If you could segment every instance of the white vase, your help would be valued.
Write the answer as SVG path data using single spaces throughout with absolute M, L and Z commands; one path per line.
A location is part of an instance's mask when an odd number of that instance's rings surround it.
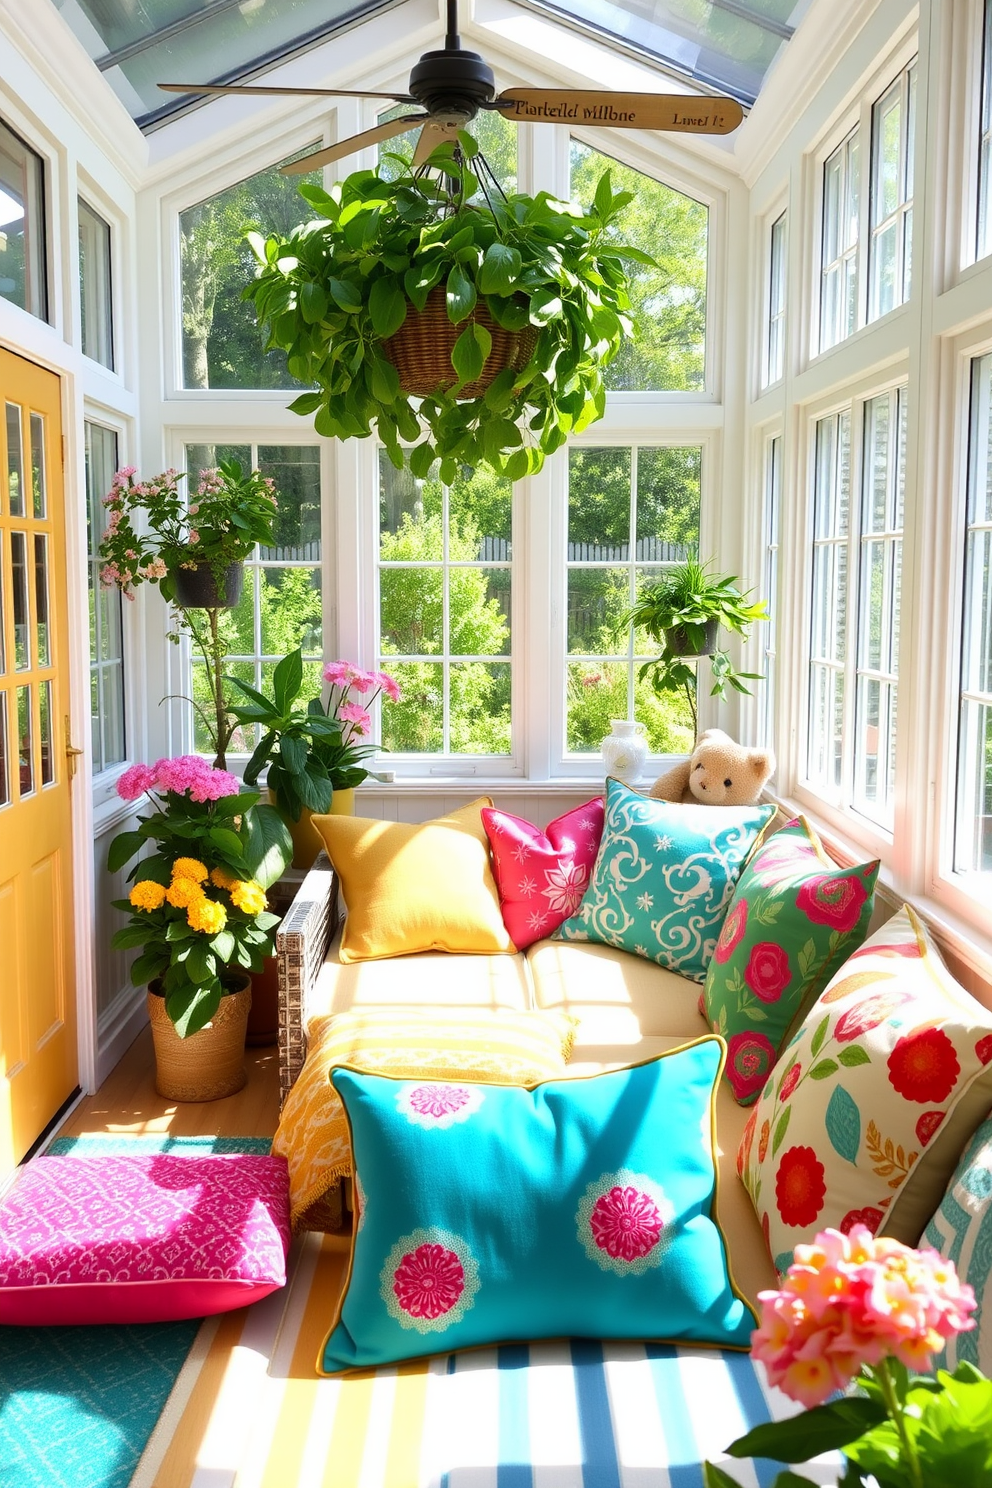
M 631 786 L 635 786 L 640 778 L 649 750 L 644 724 L 631 720 L 611 720 L 611 733 L 601 741 L 601 750 L 606 775 L 614 777 Z

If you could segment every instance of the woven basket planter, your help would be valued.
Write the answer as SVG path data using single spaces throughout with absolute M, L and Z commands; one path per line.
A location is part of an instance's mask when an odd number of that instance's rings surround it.
M 163 995 L 154 989 L 156 983 L 149 984 L 147 1002 L 156 1060 L 156 1090 L 162 1098 L 180 1101 L 210 1101 L 231 1095 L 242 1089 L 247 1079 L 244 1061 L 245 1033 L 251 1002 L 251 978 L 246 974 L 240 974 L 238 990 L 223 996 L 216 1014 L 209 1024 L 185 1039 L 180 1038 L 167 1014 Z
M 445 288 L 438 286 L 429 295 L 422 313 L 409 306 L 406 319 L 399 331 L 382 343 L 383 352 L 399 374 L 401 389 L 405 395 L 424 397 L 452 387 L 458 380 L 451 361 L 451 349 L 468 324 L 473 321 L 485 327 L 492 335 L 492 349 L 481 376 L 461 388 L 457 395 L 459 402 L 481 396 L 500 373 L 507 368 L 522 369 L 530 359 L 539 334 L 536 328 L 528 326 L 517 332 L 508 331 L 496 323 L 484 302 L 479 301 L 470 316 L 456 325 L 447 317 Z

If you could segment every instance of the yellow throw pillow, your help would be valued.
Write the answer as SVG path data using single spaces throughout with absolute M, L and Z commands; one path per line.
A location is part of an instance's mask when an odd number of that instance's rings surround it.
M 417 1079 L 466 1080 L 526 1086 L 564 1074 L 577 1020 L 564 1013 L 461 1008 L 455 1009 L 367 1009 L 315 1018 L 309 1028 L 309 1050 L 302 1072 L 286 1098 L 272 1150 L 289 1164 L 291 1216 L 294 1229 L 341 1229 L 345 1222 L 340 1182 L 352 1172 L 348 1126 L 339 1098 L 330 1083 L 330 1070 L 342 1064 L 369 1072 Z
M 488 842 L 480 811 L 493 803 L 485 796 L 445 816 L 418 825 L 336 815 L 313 817 L 339 877 L 347 914 L 338 957 L 344 963 L 431 951 L 484 954 L 515 951 L 502 919 L 497 889 L 489 864 Z

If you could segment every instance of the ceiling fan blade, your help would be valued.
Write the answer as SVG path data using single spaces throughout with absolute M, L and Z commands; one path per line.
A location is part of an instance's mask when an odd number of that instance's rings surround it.
M 413 166 L 423 165 L 434 150 L 444 142 L 457 140 L 459 129 L 464 126 L 465 120 L 446 122 L 432 118 L 423 126 L 413 158 Z
M 681 131 L 693 133 L 726 134 L 736 128 L 744 117 L 741 105 L 733 98 L 678 94 L 618 93 L 601 90 L 546 89 L 521 87 L 508 89 L 496 98 L 491 106 L 514 122 L 602 125 L 610 127 Z
M 399 103 L 414 103 L 412 96 L 407 94 L 316 88 L 274 87 L 246 85 L 229 85 L 186 83 L 158 83 L 157 87 L 164 91 L 197 94 L 223 94 L 265 96 L 319 96 L 387 99 Z
M 402 133 L 427 119 L 428 115 L 422 113 L 402 117 L 389 121 L 280 167 L 282 174 L 305 174 L 319 167 L 357 152 L 366 147 L 382 142 Z

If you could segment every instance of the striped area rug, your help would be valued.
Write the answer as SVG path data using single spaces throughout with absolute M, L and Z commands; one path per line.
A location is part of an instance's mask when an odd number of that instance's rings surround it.
M 568 1342 L 505 1346 L 415 1362 L 344 1380 L 317 1379 L 314 1365 L 333 1313 L 348 1255 L 345 1241 L 309 1234 L 294 1244 L 290 1285 L 256 1306 L 206 1322 L 139 1465 L 130 1488 L 670 1488 L 702 1488 L 701 1458 L 709 1457 L 749 1488 L 770 1488 L 778 1468 L 771 1464 L 732 1461 L 723 1448 L 751 1425 L 795 1412 L 793 1403 L 766 1385 L 745 1354 L 629 1343 Z M 817 1485 L 835 1484 L 841 1471 L 838 1457 L 825 1457 L 801 1469 Z

